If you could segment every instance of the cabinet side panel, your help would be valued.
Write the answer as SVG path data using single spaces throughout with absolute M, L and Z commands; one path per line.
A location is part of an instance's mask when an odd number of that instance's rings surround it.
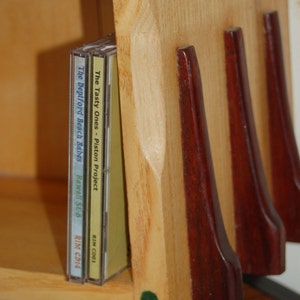
M 54 1 L 18 0 L 4 0 L 0 2 L 1 22 L 1 36 L 0 40 L 1 54 L 0 86 L 1 92 L 0 135 L 3 143 L 0 159 L 0 175 L 23 177 L 40 177 L 67 178 L 68 122 L 69 51 L 73 48 L 98 37 L 99 32 L 96 0 L 82 1 L 78 0 Z
M 156 23 L 155 17 L 151 12 L 151 8 L 146 2 L 130 1 L 121 2 L 115 1 L 115 16 L 117 37 L 122 119 L 124 145 L 127 188 L 129 203 L 129 216 L 133 274 L 135 298 L 139 300 L 143 292 L 152 292 L 160 299 L 189 299 L 190 291 L 190 285 L 184 202 L 180 137 L 178 97 L 170 97 L 164 72 L 165 66 L 159 29 Z M 176 83 L 176 48 L 170 50 L 173 62 L 172 84 Z
M 270 1 L 226 0 L 222 1 L 198 0 L 183 1 L 143 0 L 114 0 L 114 12 L 118 49 L 121 101 L 127 186 L 129 199 L 129 214 L 132 249 L 133 271 L 136 296 L 138 298 L 143 289 L 155 287 L 160 299 L 177 296 L 173 293 L 189 293 L 189 273 L 187 260 L 185 212 L 183 206 L 183 186 L 182 161 L 178 101 L 179 97 L 177 75 L 176 48 L 188 45 L 194 45 L 196 50 L 202 77 L 203 94 L 210 142 L 220 204 L 228 237 L 233 248 L 235 248 L 235 228 L 228 117 L 225 60 L 223 37 L 224 31 L 233 26 L 242 27 L 245 34 L 245 44 L 255 123 L 264 164 L 268 169 L 268 129 L 266 123 L 266 87 L 264 75 L 264 51 L 262 17 L 262 11 L 277 8 L 283 16 L 283 26 L 286 31 L 286 1 Z M 157 269 L 160 279 L 156 278 Z M 288 43 L 284 47 L 288 51 Z M 176 287 L 180 283 L 180 288 Z

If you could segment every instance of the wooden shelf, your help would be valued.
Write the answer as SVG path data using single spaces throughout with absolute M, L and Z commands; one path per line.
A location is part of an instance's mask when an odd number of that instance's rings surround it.
M 125 271 L 101 287 L 89 284 L 83 286 L 68 282 L 65 278 L 66 254 L 67 185 L 65 181 L 36 180 L 24 179 L 14 179 L 2 178 L 0 182 L 0 234 L 1 238 L 0 257 L 0 294 L 6 299 L 41 299 L 42 295 L 47 295 L 47 299 L 66 299 L 72 296 L 72 299 L 88 299 L 92 294 L 94 299 L 132 299 L 132 283 L 130 269 Z
M 4 268 L 0 268 L 0 288 L 1 298 L 7 300 L 28 299 L 32 300 L 47 299 L 63 300 L 68 299 L 84 299 L 107 300 L 125 300 L 132 299 L 132 288 L 130 272 L 127 270 L 101 287 L 89 284 L 83 286 L 64 281 L 64 275 L 25 271 Z
M 9 177 L 0 178 L 0 299 L 100 299 L 111 300 L 140 298 L 144 291 L 151 291 L 160 299 L 190 299 L 190 273 L 184 200 L 178 95 L 176 48 L 192 43 L 196 50 L 201 69 L 203 90 L 210 142 L 222 215 L 230 243 L 235 250 L 236 243 L 230 151 L 223 36 L 224 29 L 234 26 L 241 26 L 245 33 L 245 41 L 248 58 L 250 87 L 253 100 L 253 110 L 263 162 L 270 183 L 269 145 L 265 98 L 266 94 L 265 82 L 262 22 L 261 15 L 266 10 L 275 9 L 279 10 L 284 30 L 284 55 L 287 66 L 289 65 L 287 23 L 287 1 L 275 0 L 228 0 L 220 2 L 204 0 L 186 1 L 182 8 L 182 1 L 142 0 L 69 0 L 62 1 L 2 0 L 0 4 L 2 15 L 2 64 L 0 81 L 2 108 L 0 112 L 0 134 L 2 141 L 0 160 L 0 175 Z M 66 265 L 67 201 L 68 122 L 69 50 L 113 31 L 115 27 L 119 51 L 118 60 L 128 200 L 132 270 L 127 270 L 101 287 L 88 284 L 81 286 L 65 281 Z M 62 181 L 29 179 L 28 178 L 62 178 Z
M 201 73 L 205 112 L 216 183 L 223 220 L 230 244 L 236 251 L 236 229 L 239 225 L 234 222 L 233 184 L 232 180 L 231 147 L 229 140 L 229 126 L 227 100 L 227 87 L 223 33 L 226 29 L 238 26 L 242 28 L 245 34 L 245 44 L 254 117 L 263 166 L 266 170 L 267 183 L 270 184 L 269 142 L 267 126 L 266 91 L 263 21 L 263 13 L 268 10 L 279 10 L 283 26 L 285 60 L 288 66 L 287 1 L 267 1 L 227 0 L 222 2 L 193 0 L 184 2 L 178 0 L 168 1 L 146 1 L 114 0 L 114 15 L 117 40 L 124 152 L 128 198 L 129 219 L 134 287 L 134 295 L 138 299 L 144 290 L 151 290 L 160 299 L 171 299 L 175 297 L 189 299 L 190 287 L 190 268 L 188 258 L 186 218 L 187 214 L 184 206 L 183 165 L 181 146 L 182 141 L 180 133 L 182 129 L 179 114 L 179 94 L 176 49 L 189 45 L 195 46 Z
M 101 287 L 90 284 L 80 285 L 72 283 L 66 281 L 65 276 L 66 247 L 67 187 L 66 181 L 37 180 L 30 179 L 0 178 L 0 234 L 1 238 L 0 257 L 0 296 L 7 300 L 27 299 L 34 300 L 43 298 L 59 300 L 71 299 L 118 300 L 133 299 L 133 286 L 130 268 L 124 271 Z M 244 284 L 245 299 L 253 299 L 249 297 L 260 295 L 256 290 Z

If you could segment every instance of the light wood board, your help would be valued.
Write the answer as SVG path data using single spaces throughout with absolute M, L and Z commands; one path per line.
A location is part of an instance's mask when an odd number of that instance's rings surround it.
M 207 121 L 219 197 L 225 225 L 231 244 L 235 248 L 234 214 L 230 154 L 223 32 L 230 27 L 243 27 L 255 121 L 264 164 L 268 174 L 268 136 L 266 106 L 266 88 L 264 68 L 264 52 L 262 12 L 271 9 L 279 9 L 283 32 L 286 63 L 289 63 L 288 52 L 287 2 L 282 0 L 270 1 L 226 0 L 222 1 L 210 0 L 173 1 L 153 0 L 114 0 L 114 13 L 117 38 L 121 96 L 121 103 L 124 139 L 127 188 L 129 200 L 129 214 L 131 241 L 134 246 L 132 252 L 133 275 L 135 286 L 135 295 L 137 299 L 145 288 L 154 291 L 160 299 L 183 299 L 187 299 L 190 288 L 185 216 L 179 115 L 176 48 L 187 45 L 195 45 L 201 72 Z

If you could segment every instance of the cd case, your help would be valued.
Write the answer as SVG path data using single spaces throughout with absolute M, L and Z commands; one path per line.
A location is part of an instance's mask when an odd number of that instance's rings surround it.
M 87 281 L 101 285 L 107 280 L 128 266 L 128 239 L 125 183 L 119 98 L 117 58 L 115 36 L 113 34 L 99 40 L 75 49 L 70 52 L 70 92 L 69 137 L 68 216 L 67 265 L 67 277 L 69 281 L 83 283 Z

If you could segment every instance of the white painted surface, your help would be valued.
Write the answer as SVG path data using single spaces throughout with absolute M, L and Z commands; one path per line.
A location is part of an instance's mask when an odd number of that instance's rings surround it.
M 293 90 L 292 88 L 293 96 L 293 116 L 295 127 L 295 132 L 299 150 L 300 146 L 300 117 L 299 119 L 300 111 L 300 0 L 289 0 L 289 4 L 290 36 L 291 62 L 292 61 L 291 67 L 292 75 L 292 82 Z

